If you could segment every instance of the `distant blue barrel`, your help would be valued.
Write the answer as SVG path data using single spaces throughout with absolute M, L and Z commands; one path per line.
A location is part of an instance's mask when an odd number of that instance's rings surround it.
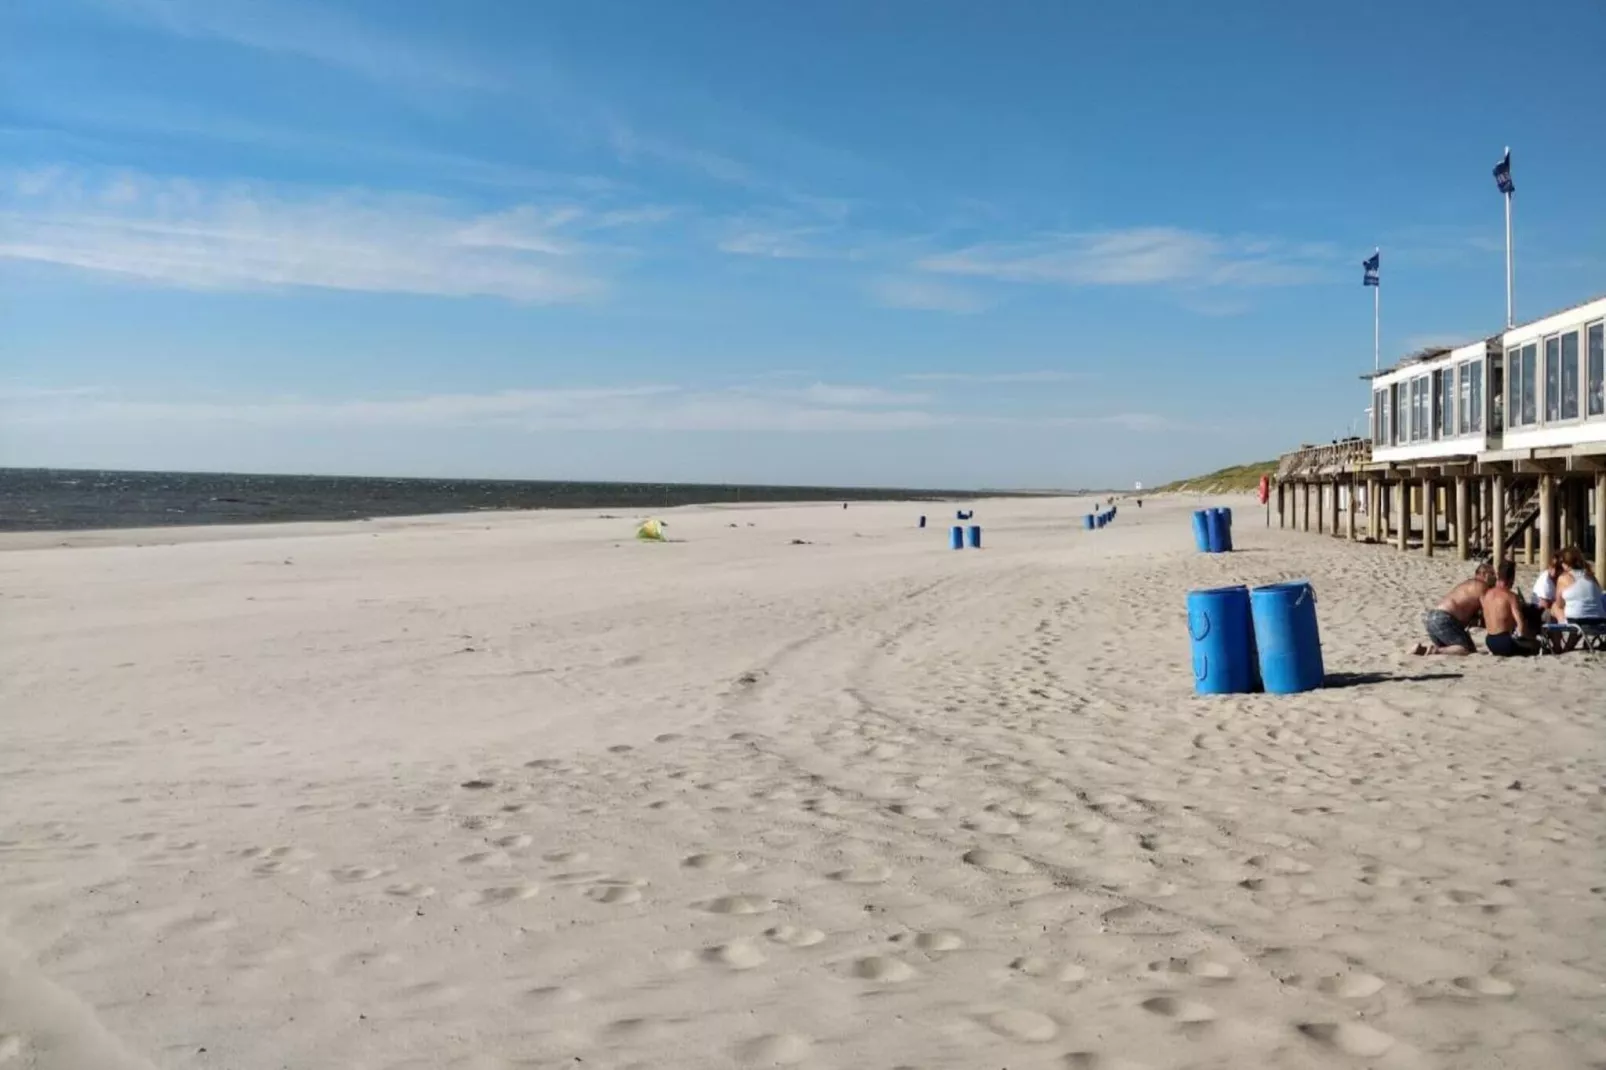
M 956 550 L 961 550 L 964 546 L 964 528 L 959 525 L 953 525 L 950 534 L 951 549 Z
M 1103 514 L 1098 514 L 1096 518 L 1096 528 L 1102 528 L 1106 525 L 1106 521 Z
M 1209 546 L 1209 552 L 1220 553 L 1232 551 L 1230 522 L 1224 510 L 1220 509 L 1207 510 L 1207 522 Z
M 1244 585 L 1189 592 L 1187 596 L 1188 620 L 1196 693 L 1201 695 L 1250 693 L 1259 689 L 1258 664 L 1255 649 L 1255 630 L 1251 623 L 1250 592 Z
M 1084 517 L 1084 527 L 1088 530 L 1092 530 L 1095 528 L 1096 518 L 1094 514 L 1089 514 Z
M 1320 688 L 1325 680 L 1319 633 L 1314 590 L 1306 580 L 1254 588 L 1250 593 L 1253 622 L 1260 671 L 1267 693 L 1292 694 Z
M 921 515 L 918 520 L 918 527 L 924 529 L 927 525 L 927 516 Z
M 1212 552 L 1209 529 L 1209 516 L 1207 510 L 1195 510 L 1192 515 L 1192 527 L 1197 550 L 1202 553 L 1208 553 Z
M 972 548 L 980 548 L 982 530 L 979 525 L 971 525 L 968 529 L 968 545 Z

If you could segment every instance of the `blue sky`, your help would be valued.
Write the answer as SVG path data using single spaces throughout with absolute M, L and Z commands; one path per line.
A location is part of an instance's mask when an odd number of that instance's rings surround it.
M 1359 261 L 1382 246 L 1384 360 L 1424 343 L 1476 339 L 1504 320 L 1502 213 L 1490 171 L 1505 144 L 1514 147 L 1519 320 L 1606 292 L 1606 8 L 1594 0 L 1557 0 L 1534 9 L 1483 0 L 1341 4 L 903 0 L 527 3 L 505 0 L 17 0 L 0 7 L 0 38 L 9 42 L 0 117 L 0 464 L 523 477 L 1041 487 L 1157 481 L 1347 433 L 1365 405 L 1373 326 Z

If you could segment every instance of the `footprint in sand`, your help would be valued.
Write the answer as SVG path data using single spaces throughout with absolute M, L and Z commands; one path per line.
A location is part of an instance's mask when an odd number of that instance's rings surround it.
M 830 879 L 843 883 L 854 884 L 873 884 L 886 882 L 893 875 L 889 867 L 876 863 L 869 863 L 833 872 L 828 875 Z
M 718 852 L 704 852 L 688 856 L 682 860 L 681 865 L 686 868 L 709 872 L 722 873 L 731 872 L 745 868 L 729 855 Z
M 1299 1030 L 1308 1037 L 1320 1044 L 1334 1048 L 1348 1055 L 1363 1058 L 1374 1058 L 1382 1055 L 1394 1047 L 1394 1038 L 1363 1023 L 1355 1022 L 1338 1023 L 1307 1023 L 1299 1025 Z
M 696 908 L 709 913 L 727 915 L 746 915 L 767 913 L 776 909 L 777 905 L 775 901 L 763 898 L 743 895 L 721 896 L 695 904 Z
M 898 983 L 912 978 L 915 974 L 914 969 L 900 960 L 887 956 L 868 956 L 855 961 L 852 966 L 852 975 L 858 978 L 879 983 Z
M 1338 998 L 1355 1000 L 1368 998 L 1380 992 L 1385 986 L 1385 982 L 1380 978 L 1365 972 L 1356 972 L 1343 975 L 1325 978 L 1318 983 L 1318 990 Z
M 1234 972 L 1229 965 L 1205 954 L 1199 954 L 1186 958 L 1174 958 L 1152 962 L 1148 966 L 1150 971 L 1189 975 L 1204 981 L 1218 982 L 1233 979 Z
M 1203 1003 L 1172 996 L 1157 996 L 1144 1001 L 1141 1006 L 1152 1013 L 1183 1023 L 1200 1023 L 1212 1021 L 1217 1017 L 1214 1009 Z
M 1020 825 L 1017 821 L 994 814 L 984 812 L 962 822 L 962 828 L 986 835 L 1014 835 L 1020 831 Z
M 369 881 L 384 875 L 386 870 L 374 867 L 364 866 L 346 866 L 329 871 L 329 877 L 341 883 L 359 883 Z
M 807 1039 L 796 1034 L 783 1033 L 757 1037 L 739 1046 L 737 1053 L 741 1065 L 748 1066 L 775 1065 L 792 1065 L 803 1062 L 810 1054 L 811 1044 Z
M 1085 1051 L 1069 1053 L 1064 1057 L 1063 1064 L 1067 1070 L 1149 1070 L 1149 1066 L 1119 1057 L 1111 1057 Z
M 1078 963 L 1060 963 L 1044 958 L 1033 956 L 1028 956 L 1015 959 L 1010 964 L 1010 969 L 1018 973 L 1035 978 L 1047 978 L 1066 983 L 1080 982 L 1088 976 L 1086 968 Z
M 795 948 L 804 948 L 817 945 L 825 940 L 825 933 L 817 929 L 784 924 L 765 930 L 765 936 L 775 943 Z
M 728 943 L 707 948 L 702 953 L 702 958 L 706 961 L 718 964 L 733 970 L 742 970 L 751 969 L 763 964 L 767 959 L 760 948 L 746 940 L 736 940 Z
M 542 856 L 544 861 L 557 864 L 582 864 L 590 860 L 588 853 L 582 850 L 559 850 L 546 853 Z
M 640 902 L 642 895 L 638 887 L 628 883 L 600 883 L 586 890 L 586 897 L 595 902 L 607 905 L 624 905 Z
M 1488 998 L 1500 998 L 1512 996 L 1516 991 L 1515 986 L 1503 980 L 1486 975 L 1484 976 L 1465 976 L 1456 978 L 1452 983 L 1462 994 Z
M 505 849 L 521 849 L 529 847 L 533 842 L 533 838 L 527 834 L 513 834 L 496 838 L 492 842 L 495 846 Z
M 1019 856 L 1006 852 L 977 848 L 966 852 L 962 857 L 964 861 L 979 868 L 993 872 L 1018 875 L 1032 872 L 1033 868 L 1030 862 Z
M 476 778 L 461 783 L 460 787 L 465 790 L 474 791 L 482 791 L 487 790 L 495 786 L 495 782 L 491 780 Z
M 893 813 L 911 820 L 926 821 L 938 820 L 942 818 L 941 812 L 930 806 L 919 804 L 895 804 L 887 808 Z
M 541 891 L 539 885 L 532 882 L 518 884 L 488 888 L 459 895 L 454 901 L 457 905 L 489 907 L 531 899 Z
M 964 947 L 964 940 L 960 934 L 951 930 L 939 930 L 928 932 L 906 933 L 893 937 L 894 942 L 911 945 L 920 950 L 930 953 L 937 953 L 953 951 Z
M 1051 1041 L 1058 1035 L 1059 1027 L 1053 1019 L 1042 1013 L 1022 1008 L 1008 1008 L 985 1013 L 981 1017 L 982 1023 L 995 1034 L 1014 1040 L 1033 1043 L 1045 1043 Z

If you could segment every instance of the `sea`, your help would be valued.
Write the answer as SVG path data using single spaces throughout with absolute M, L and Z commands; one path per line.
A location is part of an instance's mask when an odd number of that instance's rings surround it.
M 688 504 L 756 502 L 898 500 L 902 502 L 974 498 L 976 492 L 877 488 L 351 477 L 0 468 L 0 532 L 26 532 L 167 526 L 340 520 L 479 511 L 550 509 L 616 509 L 633 515 Z

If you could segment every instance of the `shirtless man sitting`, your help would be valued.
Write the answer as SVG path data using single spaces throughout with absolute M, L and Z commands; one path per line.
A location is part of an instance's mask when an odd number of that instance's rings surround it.
M 1483 597 L 1494 583 L 1493 569 L 1488 563 L 1478 565 L 1474 578 L 1460 583 L 1449 592 L 1437 607 L 1424 615 L 1423 622 L 1431 644 L 1415 644 L 1410 653 L 1416 655 L 1434 655 L 1463 656 L 1475 653 L 1475 647 L 1467 629 L 1481 614 Z
M 1514 560 L 1501 561 L 1498 571 L 1496 584 L 1481 597 L 1481 606 L 1484 624 L 1487 631 L 1486 644 L 1490 654 L 1499 657 L 1516 657 L 1531 656 L 1540 652 L 1537 640 L 1531 633 L 1530 622 L 1523 602 L 1513 589 L 1516 569 Z

